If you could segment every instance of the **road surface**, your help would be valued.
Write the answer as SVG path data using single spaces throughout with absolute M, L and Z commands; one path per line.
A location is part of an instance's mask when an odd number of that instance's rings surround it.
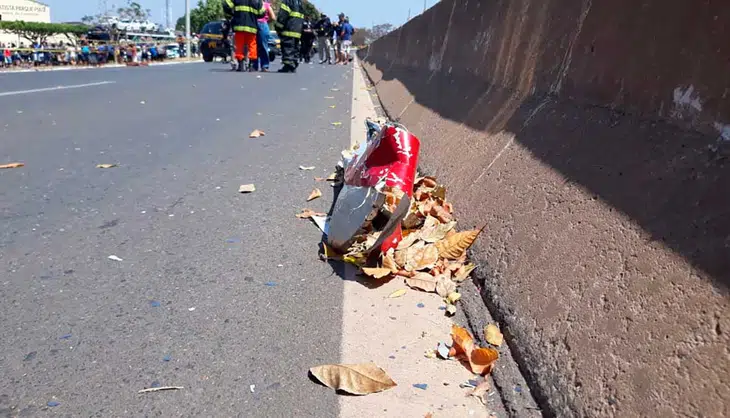
M 311 383 L 306 374 L 310 366 L 339 361 L 342 312 L 342 281 L 327 264 L 317 261 L 317 246 L 321 236 L 314 224 L 294 218 L 303 206 L 326 211 L 332 198 L 329 186 L 312 180 L 313 176 L 326 176 L 349 141 L 351 70 L 343 67 L 304 66 L 297 75 L 231 73 L 222 64 L 190 64 L 150 68 L 90 70 L 0 75 L 0 163 L 22 161 L 26 167 L 0 171 L 0 327 L 3 331 L 0 347 L 0 416 L 60 415 L 73 416 L 337 416 L 337 395 Z M 137 390 L 158 386 L 183 386 L 184 390 L 139 394 Z M 323 190 L 325 197 L 308 205 L 304 200 L 315 185 Z M 257 192 L 239 195 L 238 186 L 254 182 Z M 266 137 L 249 140 L 248 133 L 256 128 L 266 131 Z M 99 169 L 96 164 L 117 163 L 117 168 Z M 299 165 L 316 166 L 315 171 L 300 171 Z

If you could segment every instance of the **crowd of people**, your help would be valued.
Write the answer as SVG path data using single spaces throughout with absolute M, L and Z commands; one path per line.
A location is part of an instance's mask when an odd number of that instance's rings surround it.
M 78 44 L 62 43 L 34 43 L 28 46 L 23 43 L 19 45 L 0 43 L 0 51 L 2 51 L 2 59 L 0 63 L 0 68 L 24 68 L 58 66 L 100 66 L 111 63 L 119 64 L 158 61 L 166 59 L 169 51 L 165 46 L 151 42 L 122 42 L 118 43 L 96 42 L 81 40 Z
M 315 40 L 319 40 L 317 46 L 320 56 L 320 63 L 347 64 L 351 61 L 350 55 L 353 35 L 355 31 L 348 18 L 342 12 L 334 25 L 324 13 L 315 23 L 305 16 L 301 0 L 282 0 L 277 14 L 269 2 L 260 0 L 225 0 L 224 11 L 227 23 L 226 27 L 233 32 L 233 69 L 240 72 L 249 71 L 269 71 L 268 53 L 269 22 L 272 22 L 281 42 L 282 66 L 280 73 L 295 73 L 300 61 L 311 62 L 313 48 Z

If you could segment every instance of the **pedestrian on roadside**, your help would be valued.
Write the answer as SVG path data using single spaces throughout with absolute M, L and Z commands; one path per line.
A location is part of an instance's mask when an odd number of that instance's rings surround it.
M 197 34 L 193 34 L 191 40 L 191 57 L 197 57 L 198 53 L 199 43 L 199 38 Z
M 257 22 L 258 29 L 257 36 L 258 61 L 255 65 L 256 68 L 263 72 L 268 72 L 270 64 L 269 53 L 269 48 L 268 44 L 270 36 L 270 32 L 269 21 L 276 21 L 277 17 L 269 1 L 263 1 L 264 12 L 265 10 L 264 16 L 258 19 Z
M 315 38 L 315 35 L 312 22 L 308 17 L 305 17 L 303 24 L 301 42 L 301 57 L 306 63 L 310 63 L 312 53 L 311 53 Z
M 278 17 L 275 25 L 278 34 L 281 39 L 282 59 L 283 67 L 277 72 L 284 73 L 295 73 L 299 63 L 298 57 L 300 50 L 300 43 L 304 18 L 302 0 L 282 0 Z
M 7 46 L 5 46 L 3 50 L 3 58 L 5 67 L 9 67 L 13 65 L 12 57 L 12 53 L 11 49 Z
M 255 71 L 254 63 L 257 63 L 258 57 L 257 39 L 258 27 L 258 19 L 264 16 L 265 12 L 262 0 L 225 0 L 223 5 L 224 13 L 227 19 L 231 20 L 232 29 L 234 33 L 235 49 L 235 58 L 237 62 L 237 66 L 236 71 L 241 72 L 246 70 L 251 71 Z M 248 68 L 244 68 L 244 59 L 248 58 Z
M 344 12 L 338 15 L 338 20 L 333 26 L 333 35 L 332 33 L 333 46 L 335 57 L 335 64 L 342 62 L 342 43 L 340 38 L 342 33 L 342 28 L 344 24 L 345 16 Z
M 328 63 L 332 63 L 332 58 L 330 48 L 331 46 L 330 41 L 332 29 L 332 22 L 326 14 L 322 13 L 320 19 L 315 23 L 313 27 L 317 36 L 318 45 L 318 49 L 320 64 Z
M 342 26 L 341 33 L 343 59 L 343 65 L 348 65 L 350 61 L 351 57 L 352 37 L 355 32 L 354 28 L 349 21 L 349 17 L 346 17 Z

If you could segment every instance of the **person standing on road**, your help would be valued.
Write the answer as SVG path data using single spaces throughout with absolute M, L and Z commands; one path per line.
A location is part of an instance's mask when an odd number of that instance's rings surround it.
M 303 25 L 301 43 L 301 57 L 306 63 L 310 63 L 311 59 L 311 53 L 315 37 L 313 26 L 309 18 L 306 16 Z
M 330 41 L 332 30 L 332 23 L 326 14 L 322 13 L 321 17 L 314 25 L 314 29 L 316 33 L 318 42 L 318 48 L 320 64 L 324 64 L 325 62 L 332 63 L 332 58 L 330 48 Z
M 264 16 L 264 8 L 262 0 L 225 0 L 223 6 L 225 16 L 231 21 L 232 29 L 234 33 L 235 49 L 235 58 L 238 64 L 236 69 L 239 73 L 245 71 L 244 66 L 244 58 L 248 58 L 248 71 L 255 71 L 254 63 L 258 61 L 257 47 L 258 19 Z M 243 53 L 246 48 L 247 54 Z
M 352 44 L 352 37 L 355 32 L 354 28 L 349 21 L 349 17 L 346 17 L 342 26 L 340 39 L 342 43 L 343 65 L 348 65 L 350 61 L 351 48 Z
M 343 12 L 338 15 L 338 21 L 333 26 L 333 36 L 332 34 L 333 47 L 335 55 L 335 64 L 342 62 L 342 43 L 341 38 L 342 28 L 344 24 L 345 16 Z
M 298 66 L 299 45 L 301 38 L 304 18 L 302 0 L 282 0 L 279 13 L 276 24 L 276 30 L 281 39 L 282 59 L 283 67 L 277 72 L 284 73 L 295 73 Z
M 260 70 L 263 72 L 268 72 L 270 63 L 269 56 L 269 50 L 268 45 L 270 34 L 269 21 L 276 21 L 276 15 L 269 1 L 264 1 L 263 4 L 265 15 L 257 20 L 258 30 L 257 37 L 258 59 L 255 69 L 258 69 L 260 64 Z

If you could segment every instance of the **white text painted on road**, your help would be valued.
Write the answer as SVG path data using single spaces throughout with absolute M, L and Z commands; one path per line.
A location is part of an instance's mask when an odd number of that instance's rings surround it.
M 116 81 L 102 81 L 104 82 L 89 83 L 85 84 L 60 86 L 27 90 L 17 91 L 4 92 L 0 92 L 0 97 L 5 96 L 10 96 L 43 92 L 52 91 L 71 89 L 90 87 L 116 83 Z

